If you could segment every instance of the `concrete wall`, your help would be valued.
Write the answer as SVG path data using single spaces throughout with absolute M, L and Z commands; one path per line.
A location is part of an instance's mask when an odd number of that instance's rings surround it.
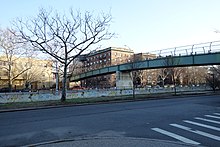
M 0 93 L 0 103 L 4 103 L 23 102 L 27 102 L 42 101 L 55 100 L 59 100 L 61 96 L 61 93 L 57 95 L 56 95 L 52 93 L 40 93 L 36 92 L 36 93 L 31 92 L 21 93 L 17 92 L 19 93 Z M 133 94 L 133 90 L 121 90 L 110 89 L 106 90 L 92 90 L 72 91 L 68 91 L 67 95 L 67 99 L 80 98 L 86 98 L 103 97 L 116 96 L 129 95 Z M 172 92 L 175 91 L 171 88 L 164 88 L 166 89 L 158 88 L 142 88 L 140 89 L 136 89 L 135 94 L 152 94 L 159 93 Z M 194 88 L 189 87 L 185 88 L 179 88 L 178 87 L 177 92 L 183 92 L 185 91 L 190 92 L 190 91 L 195 93 L 195 91 L 199 91 L 210 90 L 210 88 L 208 87 L 196 87 Z
M 123 72 L 117 71 L 116 74 L 116 85 L 117 89 L 131 89 L 133 86 L 132 73 L 130 72 Z
M 42 101 L 53 100 L 57 100 L 61 97 L 58 95 L 54 95 L 50 93 L 41 94 L 36 92 L 37 93 L 33 92 L 23 92 L 25 93 L 21 92 L 17 92 L 19 93 L 1 93 L 0 96 L 0 103 L 4 103 L 21 102 L 25 102 Z

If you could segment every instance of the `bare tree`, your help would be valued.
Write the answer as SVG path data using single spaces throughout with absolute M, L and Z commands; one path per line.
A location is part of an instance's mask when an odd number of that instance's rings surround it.
M 220 89 L 220 66 L 218 65 L 219 66 L 214 66 L 210 67 L 209 71 L 206 77 L 207 84 L 212 88 L 214 92 L 216 91 L 217 87 Z
M 167 70 L 167 68 L 163 68 L 158 70 L 158 75 L 162 82 L 162 87 L 164 87 L 165 83 L 165 79 L 168 77 L 169 73 Z
M 195 66 L 193 67 L 187 67 L 185 68 L 184 79 L 185 80 L 184 83 L 188 85 L 191 85 L 189 84 L 193 85 L 202 84 L 203 82 L 203 85 L 206 81 L 206 77 L 208 69 L 205 65 L 205 67 L 203 66 Z
M 148 85 L 149 87 L 149 85 L 153 86 L 151 85 L 156 85 L 157 83 L 157 82 L 159 75 L 159 69 L 148 69 L 144 72 L 147 72 L 145 73 L 146 83 L 145 81 L 146 85 Z
M 91 14 L 89 12 L 85 12 L 85 14 L 81 14 L 80 12 L 75 13 L 71 8 L 69 15 L 61 15 L 51 10 L 49 12 L 44 9 L 40 9 L 39 14 L 35 18 L 24 21 L 22 19 L 18 19 L 15 23 L 15 28 L 19 32 L 15 35 L 23 39 L 23 41 L 31 43 L 33 47 L 51 56 L 61 64 L 63 65 L 63 71 L 62 92 L 61 101 L 65 101 L 66 97 L 66 90 L 67 76 L 68 66 L 81 54 L 85 51 L 92 45 L 99 43 L 101 41 L 110 39 L 115 34 L 109 33 L 109 29 L 112 18 L 110 14 L 103 14 L 96 18 Z
M 174 91 L 176 96 L 177 91 L 176 87 L 177 81 L 180 76 L 181 72 L 182 74 L 183 68 L 179 67 L 179 68 L 174 67 L 177 65 L 179 65 L 179 61 L 180 63 L 179 59 L 172 56 L 167 56 L 164 61 L 164 65 L 167 66 L 168 66 L 167 71 L 171 77 L 174 87 Z
M 23 80 L 24 78 L 26 89 L 30 84 L 34 83 L 47 81 L 48 83 L 48 88 L 51 87 L 52 75 L 52 61 L 42 60 L 38 60 L 40 59 L 35 60 L 30 58 L 31 59 L 27 59 L 29 62 L 23 65 L 21 64 L 23 63 L 19 64 L 19 65 L 24 68 L 28 66 L 31 67 L 30 70 L 27 71 L 22 74 Z M 43 63 L 43 67 L 42 65 Z
M 75 75 L 80 74 L 84 72 L 83 69 L 84 68 L 83 63 L 78 60 L 80 59 L 75 59 L 72 63 L 71 65 L 70 63 L 69 70 L 69 75 Z
M 28 54 L 27 50 L 25 50 L 23 45 L 18 44 L 19 40 L 15 35 L 14 37 L 14 31 L 12 34 L 11 30 L 7 29 L 4 30 L 0 30 L 0 43 L 1 53 L 2 57 L 1 57 L 0 61 L 5 63 L 5 67 L 4 65 L 2 68 L 7 74 L 8 81 L 8 85 L 9 91 L 12 91 L 12 85 L 13 81 L 25 72 L 30 69 L 30 66 L 22 67 L 17 63 L 22 61 L 20 61 L 21 56 L 22 57 L 26 57 L 32 54 Z M 24 61 L 23 64 L 25 64 Z

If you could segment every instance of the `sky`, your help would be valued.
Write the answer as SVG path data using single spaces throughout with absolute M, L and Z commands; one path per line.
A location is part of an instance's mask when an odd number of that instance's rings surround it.
M 220 33 L 215 33 L 215 30 L 220 30 L 220 0 L 0 0 L 1 3 L 0 8 L 0 27 L 2 28 L 11 27 L 11 22 L 16 18 L 26 18 L 36 16 L 39 11 L 39 8 L 52 8 L 62 13 L 68 13 L 70 8 L 74 10 L 89 11 L 97 14 L 102 12 L 107 13 L 110 11 L 113 18 L 110 30 L 117 34 L 116 37 L 101 44 L 103 48 L 110 47 L 123 47 L 132 49 L 136 52 L 146 52 L 163 49 L 187 45 L 220 40 Z

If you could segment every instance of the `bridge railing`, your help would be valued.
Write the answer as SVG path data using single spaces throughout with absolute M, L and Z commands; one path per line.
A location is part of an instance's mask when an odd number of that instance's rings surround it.
M 213 42 L 209 42 L 203 43 L 190 45 L 182 46 L 171 48 L 164 49 L 158 50 L 147 52 L 147 54 L 152 54 L 156 55 L 157 58 L 169 56 L 181 56 L 201 54 L 206 54 L 211 53 L 220 52 L 220 41 L 211 41 Z M 82 73 L 76 73 L 73 75 L 78 75 Z M 86 67 L 81 67 L 84 68 Z M 84 71 L 83 69 L 82 71 Z
M 211 41 L 213 42 L 208 42 L 204 43 L 189 45 L 176 47 L 164 49 L 147 52 L 150 54 L 154 54 L 158 57 L 173 56 L 182 56 L 187 55 L 204 54 L 218 52 L 220 52 L 220 41 Z

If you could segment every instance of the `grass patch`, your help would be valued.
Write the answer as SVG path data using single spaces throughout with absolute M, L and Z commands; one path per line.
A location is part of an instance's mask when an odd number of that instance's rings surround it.
M 126 96 L 108 97 L 103 97 L 85 98 L 80 98 L 68 99 L 64 102 L 62 102 L 59 100 L 42 101 L 30 102 L 18 102 L 10 103 L 0 104 L 0 110 L 11 109 L 29 108 L 39 107 L 52 106 L 70 105 L 79 104 L 89 104 L 102 103 L 114 101 L 128 100 L 132 100 L 133 98 L 132 94 L 131 96 Z M 139 99 L 142 96 L 138 96 Z M 146 99 L 146 94 L 145 97 Z
M 7 109 L 15 109 L 24 108 L 37 107 L 50 106 L 54 106 L 59 105 L 62 103 L 59 101 L 40 101 L 36 102 L 18 102 L 10 103 L 0 104 L 0 110 Z

